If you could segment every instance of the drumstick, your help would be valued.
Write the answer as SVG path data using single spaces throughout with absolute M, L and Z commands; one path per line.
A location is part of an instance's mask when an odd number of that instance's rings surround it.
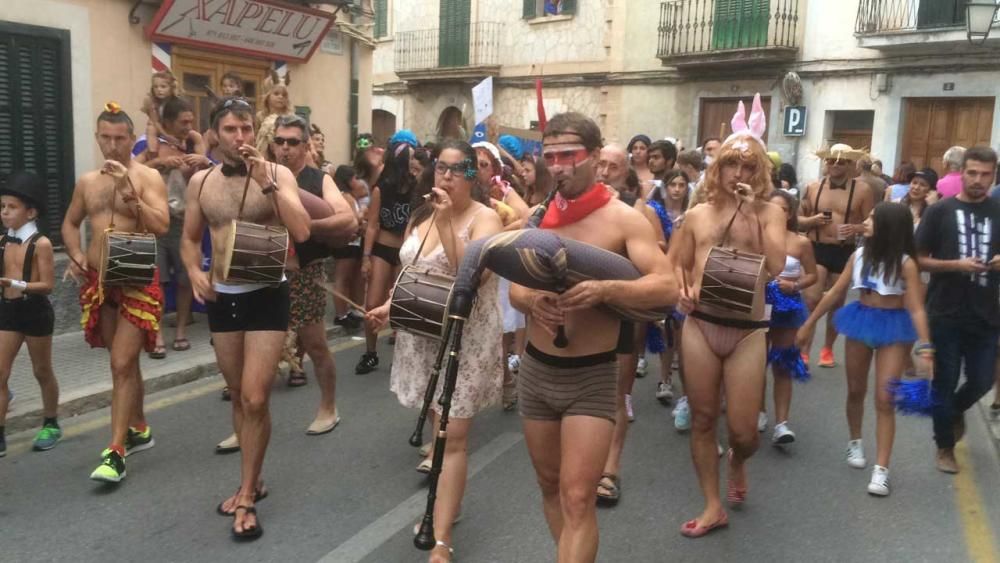
M 688 290 L 688 283 L 686 271 L 682 265 L 681 269 L 682 281 L 682 290 L 685 297 L 689 297 Z
M 316 282 L 319 286 L 327 291 L 336 297 L 341 299 L 347 303 L 348 305 L 362 313 L 366 313 L 365 308 L 360 305 L 356 303 L 346 296 L 334 288 L 320 282 Z

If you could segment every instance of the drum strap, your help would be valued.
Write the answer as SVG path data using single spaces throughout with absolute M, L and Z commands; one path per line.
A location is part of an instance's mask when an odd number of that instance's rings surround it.
M 428 237 L 431 231 L 434 227 L 433 223 L 435 219 L 437 210 L 435 209 L 428 220 L 429 226 L 427 231 L 422 239 L 417 251 L 413 259 L 409 265 L 411 266 L 414 265 L 421 256 L 422 252 Z
M 729 221 L 723 234 L 722 240 L 718 246 L 722 247 L 726 247 L 727 243 L 728 243 L 730 230 L 744 203 L 743 201 L 740 201 L 733 215 Z M 759 218 L 757 218 L 756 223 L 759 241 L 762 254 L 764 249 L 764 244 L 762 228 Z

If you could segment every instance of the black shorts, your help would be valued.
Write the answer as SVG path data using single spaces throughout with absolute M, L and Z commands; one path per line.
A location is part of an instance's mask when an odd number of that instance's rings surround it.
M 817 265 L 822 266 L 832 273 L 839 274 L 843 271 L 848 261 L 856 248 L 853 244 L 820 243 L 814 241 L 812 244 Z
M 40 337 L 51 336 L 54 331 L 54 312 L 51 304 L 47 297 L 36 295 L 29 295 L 22 298 L 12 300 L 0 299 L 0 331 L 5 331 L 21 333 L 30 337 Z
M 618 342 L 616 346 L 616 354 L 623 355 L 627 355 L 637 353 L 637 347 L 635 341 L 635 331 L 636 327 L 634 322 L 628 321 L 622 321 L 620 325 L 620 329 Z
M 401 264 L 399 256 L 400 249 L 375 242 L 373 245 L 372 255 L 381 259 L 390 265 L 395 267 Z
M 345 247 L 335 248 L 332 249 L 332 255 L 334 259 L 360 259 L 362 256 L 362 247 L 358 245 L 350 245 Z
M 288 330 L 289 322 L 290 300 L 289 284 L 285 281 L 276 287 L 268 287 L 241 294 L 218 293 L 215 302 L 207 302 L 207 314 L 211 333 L 238 332 L 274 331 L 284 332 Z

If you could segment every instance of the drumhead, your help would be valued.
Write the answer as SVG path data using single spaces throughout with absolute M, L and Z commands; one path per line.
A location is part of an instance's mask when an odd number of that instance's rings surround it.
M 397 277 L 390 294 L 390 326 L 395 329 L 439 340 L 443 336 L 440 332 L 433 333 L 428 331 L 421 326 L 431 323 L 439 323 L 441 327 L 437 330 L 443 330 L 448 318 L 448 312 L 454 288 L 454 278 L 446 275 L 430 271 L 427 267 L 411 264 L 403 267 Z M 409 308 L 397 302 L 397 292 L 402 284 L 411 284 L 409 283 L 427 286 L 436 285 L 441 288 L 447 287 L 447 292 L 440 315 L 439 319 L 430 318 L 417 321 L 413 325 L 393 318 L 392 310 L 401 307 L 405 312 Z M 429 307 L 433 301 L 425 300 Z M 406 299 L 402 295 L 399 299 Z M 413 320 L 407 317 L 407 321 Z

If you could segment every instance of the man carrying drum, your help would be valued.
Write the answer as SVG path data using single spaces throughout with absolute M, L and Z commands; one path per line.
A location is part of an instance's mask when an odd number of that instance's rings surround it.
M 256 539 L 263 533 L 253 504 L 267 494 L 260 482 L 260 473 L 270 434 L 269 396 L 289 322 L 289 288 L 280 268 L 274 278 L 261 283 L 226 283 L 228 271 L 239 249 L 234 242 L 236 220 L 254 224 L 262 231 L 282 225 L 288 232 L 281 240 L 287 246 L 289 236 L 295 243 L 309 239 L 310 218 L 299 198 L 295 176 L 286 167 L 265 161 L 255 147 L 252 108 L 246 100 L 231 96 L 220 101 L 211 113 L 211 124 L 218 137 L 223 165 L 194 174 L 187 189 L 181 255 L 191 281 L 195 299 L 206 304 L 218 364 L 232 395 L 233 421 L 241 448 L 241 481 L 236 493 L 217 506 L 219 514 L 235 516 L 232 532 L 236 539 Z M 201 272 L 201 239 L 206 225 L 210 231 L 213 251 L 211 272 Z M 279 263 L 284 265 L 284 252 L 280 252 Z
M 124 457 L 149 448 L 155 443 L 143 413 L 143 388 L 138 356 L 142 350 L 153 351 L 159 326 L 162 295 L 155 270 L 151 282 L 147 279 L 132 285 L 102 286 L 100 272 L 108 265 L 100 263 L 105 252 L 106 230 L 128 233 L 147 233 L 158 236 L 167 232 L 169 220 L 165 185 L 156 171 L 131 159 L 130 151 L 135 142 L 133 122 L 117 103 L 107 103 L 97 122 L 96 140 L 105 160 L 101 168 L 87 173 L 78 179 L 61 230 L 70 264 L 69 275 L 82 283 L 80 297 L 82 312 L 81 323 L 86 341 L 93 347 L 109 348 L 113 385 L 111 411 L 112 441 L 102 453 L 102 463 L 91 474 L 91 479 L 117 483 L 126 476 Z M 86 218 L 89 222 L 91 239 L 84 253 L 81 243 L 81 225 Z M 155 268 L 155 251 L 148 262 L 149 268 Z
M 764 283 L 781 272 L 785 262 L 785 216 L 780 208 L 766 200 L 765 194 L 771 189 L 771 164 L 763 144 L 764 117 L 757 98 L 748 128 L 742 103 L 733 124 L 734 134 L 723 144 L 706 173 L 703 186 L 708 201 L 687 211 L 682 228 L 672 238 L 668 256 L 679 272 L 683 282 L 679 309 L 688 316 L 683 327 L 681 347 L 685 365 L 685 388 L 692 413 L 691 454 L 706 503 L 703 513 L 682 525 L 681 534 L 695 539 L 729 523 L 719 495 L 716 426 L 719 413 L 721 392 L 725 386 L 729 445 L 728 500 L 734 505 L 744 502 L 747 492 L 746 461 L 754 454 L 760 441 L 757 427 L 766 367 L 766 332 L 768 323 L 764 309 Z M 737 277 L 738 285 L 719 283 L 714 277 L 723 278 L 720 272 L 733 271 L 749 274 Z M 726 255 L 736 257 L 718 267 L 705 265 L 708 260 L 726 260 Z

